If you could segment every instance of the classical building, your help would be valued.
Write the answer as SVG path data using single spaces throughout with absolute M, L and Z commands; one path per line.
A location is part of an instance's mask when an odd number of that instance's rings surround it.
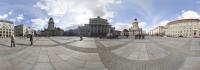
M 18 36 L 24 36 L 22 37 L 29 35 L 30 34 L 34 34 L 34 30 L 27 26 L 23 24 L 22 24 L 15 26 L 14 30 L 15 28 L 14 32 L 15 30 L 15 35 Z
M 134 23 L 133 21 L 132 26 L 129 31 L 131 32 L 128 34 L 132 35 L 136 35 L 143 34 L 142 28 L 139 28 L 139 25 L 137 19 L 134 19 Z
M 14 32 L 14 26 L 13 22 L 5 20 L 0 20 L 0 36 L 1 38 L 10 37 Z
M 200 35 L 200 19 L 184 19 L 180 20 L 176 20 L 168 23 L 166 26 L 167 30 L 166 28 L 166 34 L 167 36 L 178 37 L 199 37 Z
M 55 24 L 53 18 L 50 18 L 48 23 L 48 27 L 47 30 L 54 30 L 55 29 L 54 24 Z
M 122 30 L 121 35 L 125 36 L 129 36 L 129 30 L 125 29 L 123 29 L 123 32 Z
M 159 26 L 155 28 L 150 31 L 150 35 L 159 36 L 164 36 L 165 35 L 166 27 L 162 26 Z
M 121 35 L 122 31 L 115 30 L 115 35 L 117 36 L 121 36 L 122 34 Z
M 84 28 L 83 31 L 84 29 L 84 34 L 88 36 L 106 36 L 109 31 L 110 28 L 113 32 L 113 29 L 106 19 L 104 19 L 99 16 L 96 18 L 92 18 L 89 20 L 89 24 L 85 24 Z
M 48 24 L 48 28 L 43 31 L 41 31 L 41 34 L 44 36 L 63 36 L 64 34 L 64 30 L 60 28 L 54 26 L 55 23 L 54 22 L 53 18 L 50 18 Z

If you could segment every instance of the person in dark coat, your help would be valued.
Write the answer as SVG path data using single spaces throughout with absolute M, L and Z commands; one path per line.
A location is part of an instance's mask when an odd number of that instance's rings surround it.
M 14 35 L 11 35 L 10 39 L 11 37 L 11 47 L 9 48 L 15 47 L 15 39 Z
M 80 41 L 84 40 L 83 39 L 83 37 L 81 33 L 80 35 Z
M 141 39 L 141 34 L 139 34 L 139 39 Z
M 32 46 L 33 44 L 33 36 L 34 35 L 30 34 L 30 42 Z
M 142 39 L 145 39 L 145 35 L 143 33 L 142 35 Z

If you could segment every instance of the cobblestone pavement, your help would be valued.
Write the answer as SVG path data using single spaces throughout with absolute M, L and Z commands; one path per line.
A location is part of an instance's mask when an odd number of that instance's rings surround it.
M 184 38 L 177 38 L 155 37 L 149 37 L 144 40 L 134 40 L 133 38 L 127 39 L 108 39 L 88 38 L 84 37 L 83 41 L 79 41 L 79 37 L 34 37 L 34 45 L 30 47 L 29 39 L 25 38 L 16 38 L 17 44 L 15 48 L 9 48 L 10 42 L 9 38 L 4 38 L 0 40 L 0 70 L 200 70 L 200 39 Z

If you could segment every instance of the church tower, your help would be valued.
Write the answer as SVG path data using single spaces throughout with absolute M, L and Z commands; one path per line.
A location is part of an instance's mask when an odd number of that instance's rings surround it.
M 136 18 L 135 18 L 133 23 L 132 24 L 132 30 L 136 30 L 139 29 L 138 22 Z
M 55 26 L 54 28 L 54 21 L 52 17 L 49 19 L 48 26 L 48 30 L 54 30 Z

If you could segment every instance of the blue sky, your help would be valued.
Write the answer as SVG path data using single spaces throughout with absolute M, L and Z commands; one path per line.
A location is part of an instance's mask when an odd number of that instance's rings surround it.
M 49 17 L 53 17 L 56 23 L 55 25 L 62 28 L 66 30 L 69 29 L 76 28 L 76 27 L 84 24 L 88 24 L 88 19 L 93 17 L 100 16 L 109 20 L 110 24 L 111 24 L 116 27 L 117 30 L 126 29 L 130 28 L 131 24 L 132 23 L 134 18 L 138 18 L 141 27 L 146 30 L 148 31 L 156 26 L 165 25 L 167 22 L 179 19 L 200 18 L 200 1 L 196 0 L 0 0 L 0 19 L 4 19 L 9 20 L 15 22 L 15 25 L 21 24 L 25 24 L 32 27 L 37 30 L 40 30 L 46 28 Z

